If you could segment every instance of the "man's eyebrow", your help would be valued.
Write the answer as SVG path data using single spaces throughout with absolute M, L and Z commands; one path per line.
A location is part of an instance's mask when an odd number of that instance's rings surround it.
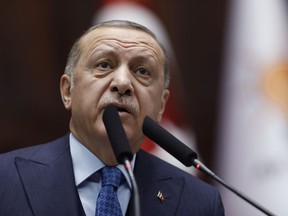
M 117 54 L 117 51 L 110 49 L 109 50 L 101 48 L 96 48 L 89 53 L 88 54 L 86 57 L 90 60 L 88 61 L 94 60 L 99 56 L 104 56 L 106 55 L 109 56 L 107 55 L 112 56 L 117 56 L 118 52 Z
M 115 56 L 120 55 L 118 51 L 114 49 L 107 49 L 99 48 L 95 48 L 94 50 L 90 52 L 90 55 L 88 55 L 89 60 L 90 59 L 94 59 L 98 57 L 96 56 L 104 55 L 108 55 Z M 132 59 L 147 60 L 152 59 L 157 62 L 159 61 L 159 57 L 151 50 L 144 50 L 141 52 L 135 52 L 137 53 L 132 56 Z
M 154 55 L 150 54 L 146 54 L 140 53 L 142 54 L 136 55 L 132 58 L 137 61 L 143 61 L 147 62 L 147 61 L 151 62 L 159 64 L 157 63 L 159 63 L 158 61 L 158 57 L 157 59 Z

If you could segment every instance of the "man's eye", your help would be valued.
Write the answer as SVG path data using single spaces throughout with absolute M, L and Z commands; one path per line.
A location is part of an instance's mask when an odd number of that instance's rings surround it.
M 139 67 L 141 68 L 137 68 L 136 73 L 143 76 L 148 76 L 149 74 L 148 70 L 145 68 Z
M 101 62 L 97 64 L 96 63 L 96 68 L 105 69 L 110 69 L 111 67 L 111 65 L 107 62 Z

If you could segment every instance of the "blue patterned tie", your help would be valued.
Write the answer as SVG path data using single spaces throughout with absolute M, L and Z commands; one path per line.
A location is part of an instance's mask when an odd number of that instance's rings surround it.
M 122 216 L 122 213 L 120 205 L 117 196 L 117 190 L 123 177 L 124 177 L 119 169 L 115 167 L 111 167 L 107 166 L 101 169 L 102 177 L 102 187 L 98 196 L 96 206 L 96 216 Z

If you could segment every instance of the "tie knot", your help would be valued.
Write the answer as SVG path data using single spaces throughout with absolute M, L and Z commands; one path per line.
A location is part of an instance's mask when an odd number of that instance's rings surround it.
M 118 188 L 124 176 L 123 175 L 120 170 L 116 167 L 112 167 L 106 166 L 105 167 L 101 169 L 102 175 L 102 187 L 105 186 L 111 185 L 117 188 Z

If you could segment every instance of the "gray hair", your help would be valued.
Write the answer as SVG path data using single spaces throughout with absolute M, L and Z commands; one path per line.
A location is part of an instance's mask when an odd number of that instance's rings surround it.
M 164 72 L 164 82 L 165 88 L 168 88 L 170 80 L 170 73 L 168 65 L 168 59 L 166 51 L 153 32 L 149 29 L 144 26 L 134 22 L 123 20 L 112 20 L 104 22 L 103 22 L 91 27 L 79 38 L 76 41 L 73 45 L 68 56 L 68 57 L 64 73 L 70 76 L 71 78 L 72 86 L 74 81 L 73 78 L 74 73 L 74 69 L 78 62 L 80 58 L 81 54 L 81 49 L 80 42 L 82 38 L 92 31 L 98 28 L 105 27 L 114 27 L 121 28 L 134 29 L 142 31 L 148 34 L 149 35 L 157 42 L 161 49 L 164 55 L 164 62 L 163 66 Z

